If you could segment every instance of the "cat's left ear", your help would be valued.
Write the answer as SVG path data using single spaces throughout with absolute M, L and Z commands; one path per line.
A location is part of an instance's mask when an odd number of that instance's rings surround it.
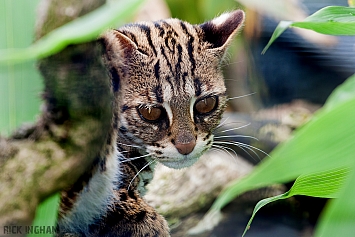
M 236 10 L 236 11 L 225 13 L 217 17 L 212 20 L 199 25 L 202 30 L 203 30 L 204 34 L 204 40 L 210 44 L 210 49 L 222 50 L 223 51 L 225 50 L 228 44 L 236 33 L 242 28 L 245 18 L 245 13 L 241 10 Z

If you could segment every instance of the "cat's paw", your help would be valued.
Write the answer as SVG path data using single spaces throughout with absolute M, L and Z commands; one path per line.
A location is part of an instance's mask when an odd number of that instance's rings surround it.
M 170 233 L 168 225 L 165 219 L 160 215 L 151 207 L 134 191 L 128 191 L 125 189 L 116 190 L 116 200 L 108 212 L 104 220 L 100 221 L 100 225 L 94 232 L 94 236 L 103 236 L 142 237 L 142 236 L 149 237 L 169 237 Z

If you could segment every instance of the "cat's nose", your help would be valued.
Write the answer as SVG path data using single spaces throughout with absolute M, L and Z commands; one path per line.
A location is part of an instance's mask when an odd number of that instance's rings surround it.
M 189 142 L 185 143 L 176 142 L 175 146 L 180 154 L 185 155 L 186 155 L 192 152 L 196 144 L 196 140 L 194 139 Z

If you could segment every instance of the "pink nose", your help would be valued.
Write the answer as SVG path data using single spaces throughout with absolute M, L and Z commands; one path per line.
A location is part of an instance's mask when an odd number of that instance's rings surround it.
M 177 142 L 175 145 L 175 146 L 180 154 L 185 155 L 186 155 L 192 152 L 196 144 L 196 143 L 195 139 L 191 140 L 190 142 L 186 143 L 181 143 Z

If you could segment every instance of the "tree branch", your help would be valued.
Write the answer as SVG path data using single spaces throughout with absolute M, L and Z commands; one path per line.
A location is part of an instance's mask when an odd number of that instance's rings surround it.
M 108 132 L 111 128 L 112 114 L 112 97 L 109 78 L 101 59 L 102 49 L 96 41 L 84 44 L 71 46 L 57 54 L 40 61 L 39 67 L 44 79 L 45 88 L 44 95 L 44 108 L 39 120 L 34 126 L 19 129 L 11 138 L 0 138 L 0 226 L 8 224 L 30 224 L 33 218 L 37 204 L 48 196 L 69 186 L 84 172 L 97 156 L 107 140 Z M 46 0 L 41 3 L 45 10 L 40 16 L 37 26 L 37 39 L 63 24 L 102 5 L 105 1 Z

